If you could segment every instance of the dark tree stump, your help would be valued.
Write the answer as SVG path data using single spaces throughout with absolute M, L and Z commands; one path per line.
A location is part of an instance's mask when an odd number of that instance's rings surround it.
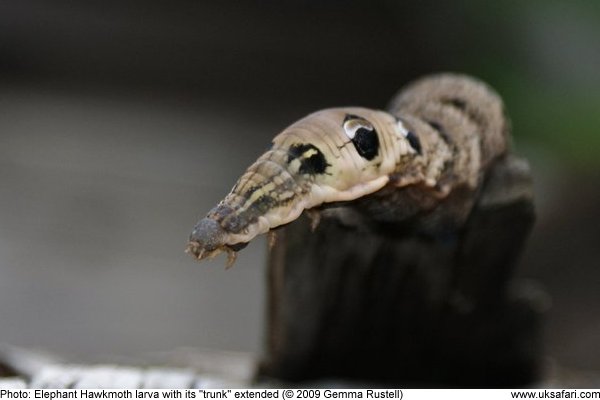
M 539 377 L 541 356 L 540 332 L 541 310 L 526 292 L 517 290 L 513 278 L 517 261 L 534 220 L 534 214 L 530 176 L 527 163 L 511 156 L 496 163 L 490 170 L 466 224 L 460 229 L 435 236 L 424 236 L 412 231 L 400 236 L 345 226 L 334 218 L 323 218 L 315 231 L 311 232 L 309 220 L 304 217 L 278 231 L 276 244 L 270 253 L 267 342 L 266 354 L 261 367 L 261 375 L 294 381 L 335 377 L 419 385 L 498 386 L 515 386 L 529 383 Z

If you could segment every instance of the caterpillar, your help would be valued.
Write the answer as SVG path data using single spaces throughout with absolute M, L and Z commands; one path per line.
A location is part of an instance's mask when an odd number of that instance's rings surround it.
M 357 107 L 331 108 L 315 112 L 290 125 L 274 138 L 270 149 L 248 168 L 225 198 L 194 226 L 186 250 L 199 260 L 213 257 L 222 252 L 228 253 L 228 266 L 232 265 L 239 250 L 255 237 L 293 221 L 306 211 L 315 218 L 326 208 L 351 209 L 374 222 L 389 223 L 416 220 L 431 225 L 449 223 L 458 226 L 466 219 L 489 166 L 509 150 L 509 127 L 500 97 L 483 82 L 468 76 L 445 73 L 419 79 L 398 92 L 386 111 Z

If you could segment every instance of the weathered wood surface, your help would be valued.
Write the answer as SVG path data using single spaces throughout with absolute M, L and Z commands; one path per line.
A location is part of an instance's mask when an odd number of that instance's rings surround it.
M 308 220 L 298 221 L 278 231 L 276 243 L 270 254 L 267 343 L 267 349 L 261 368 L 261 375 L 296 381 L 333 377 L 421 385 L 498 386 L 518 386 L 531 383 L 540 377 L 542 354 L 540 331 L 544 297 L 518 285 L 513 278 L 516 263 L 534 220 L 531 180 L 527 163 L 511 156 L 497 163 L 489 174 L 466 225 L 461 230 L 441 232 L 435 237 L 404 229 L 377 231 L 364 227 L 348 228 L 334 218 L 323 218 L 313 233 Z

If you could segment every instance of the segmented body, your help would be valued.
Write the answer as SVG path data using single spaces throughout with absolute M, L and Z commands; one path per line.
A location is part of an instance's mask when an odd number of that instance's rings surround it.
M 443 74 L 422 79 L 401 90 L 391 103 L 388 112 L 355 107 L 326 109 L 310 115 L 291 125 L 273 139 L 272 147 L 247 169 L 227 196 L 196 225 L 190 237 L 188 249 L 198 260 L 211 257 L 223 251 L 229 252 L 231 264 L 236 252 L 256 236 L 293 221 L 305 210 L 317 210 L 327 205 L 351 208 L 377 222 L 394 223 L 413 218 L 428 220 L 433 224 L 443 221 L 459 225 L 467 216 L 486 169 L 497 158 L 505 154 L 508 146 L 508 129 L 500 98 L 484 84 L 466 76 Z

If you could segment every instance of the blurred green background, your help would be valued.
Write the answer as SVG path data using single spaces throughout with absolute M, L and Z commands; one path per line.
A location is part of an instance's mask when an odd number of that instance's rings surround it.
M 182 252 L 193 223 L 226 194 L 244 168 L 258 156 L 278 131 L 309 112 L 328 106 L 358 105 L 383 108 L 392 95 L 406 82 L 430 72 L 455 71 L 475 75 L 487 81 L 503 96 L 513 123 L 516 152 L 529 158 L 535 175 L 538 220 L 521 264 L 520 276 L 538 283 L 552 298 L 547 320 L 545 342 L 549 359 L 571 369 L 600 369 L 600 245 L 600 1 L 468 1 L 335 1 L 295 0 L 258 2 L 180 1 L 66 1 L 17 0 L 0 2 L 0 342 L 46 349 L 86 361 L 190 346 L 259 352 L 262 344 L 265 244 L 259 240 L 241 253 L 235 269 L 225 272 L 220 259 L 198 266 Z

